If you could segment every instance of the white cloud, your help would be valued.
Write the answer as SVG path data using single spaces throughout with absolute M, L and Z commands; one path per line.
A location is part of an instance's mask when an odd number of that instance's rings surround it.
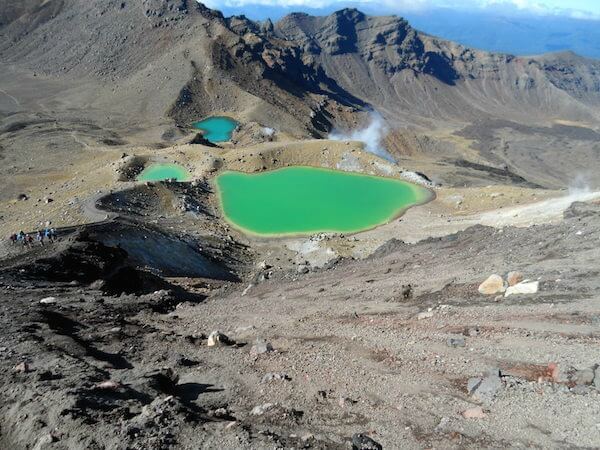
M 313 8 L 317 9 L 334 6 L 352 6 L 356 7 L 367 6 L 371 9 L 379 8 L 383 10 L 396 12 L 420 10 L 435 7 L 444 7 L 456 9 L 468 8 L 493 9 L 508 12 L 512 11 L 542 15 L 555 15 L 566 16 L 583 19 L 600 19 L 600 8 L 595 11 L 567 6 L 574 3 L 565 0 L 444 0 L 199 0 L 213 8 L 225 7 L 232 8 L 250 5 L 262 5 L 268 7 L 291 8 Z
M 248 5 L 259 5 L 288 8 L 293 7 L 322 8 L 338 4 L 342 7 L 348 4 L 353 6 L 368 5 L 380 5 L 387 8 L 402 9 L 414 9 L 429 6 L 433 2 L 430 0 L 339 0 L 204 0 L 203 3 L 210 7 L 238 7 Z

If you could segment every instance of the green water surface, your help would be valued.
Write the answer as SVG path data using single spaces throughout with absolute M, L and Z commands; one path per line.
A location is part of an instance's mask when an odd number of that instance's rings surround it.
M 388 222 L 410 206 L 425 202 L 432 194 L 427 189 L 399 180 L 310 167 L 290 167 L 273 171 L 255 174 L 227 171 L 217 177 L 216 182 L 223 212 L 227 220 L 242 231 L 263 236 L 298 235 L 322 232 L 359 232 Z
M 182 166 L 175 164 L 170 164 L 166 163 L 164 164 L 154 164 L 144 169 L 138 177 L 138 181 L 162 181 L 171 179 L 175 179 L 177 181 L 187 181 L 190 176 L 187 170 Z
M 204 138 L 211 142 L 215 143 L 229 141 L 231 138 L 233 132 L 238 125 L 238 122 L 228 117 L 220 116 L 216 116 L 194 123 L 193 126 L 197 129 L 202 130 Z

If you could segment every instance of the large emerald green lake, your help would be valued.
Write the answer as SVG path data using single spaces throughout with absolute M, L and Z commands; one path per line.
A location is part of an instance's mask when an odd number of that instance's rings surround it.
M 310 167 L 291 167 L 257 174 L 228 171 L 219 175 L 215 180 L 224 216 L 233 226 L 247 233 L 265 236 L 302 235 L 324 232 L 343 232 L 350 233 L 366 230 L 391 221 L 409 207 L 427 201 L 433 195 L 429 190 L 400 180 Z
M 138 177 L 138 181 L 163 181 L 171 179 L 178 181 L 187 181 L 190 177 L 190 175 L 184 167 L 176 164 L 168 164 L 154 164 L 144 169 Z
M 203 137 L 209 141 L 214 143 L 225 142 L 230 140 L 233 132 L 238 125 L 238 122 L 228 117 L 218 116 L 211 117 L 193 124 L 194 128 L 203 131 Z

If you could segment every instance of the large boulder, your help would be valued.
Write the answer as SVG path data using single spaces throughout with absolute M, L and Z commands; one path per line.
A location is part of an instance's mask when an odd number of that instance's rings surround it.
M 506 289 L 503 278 L 499 275 L 493 274 L 480 285 L 478 289 L 479 293 L 483 295 L 494 295 L 505 292 Z
M 508 288 L 505 293 L 505 297 L 509 297 L 511 295 L 519 295 L 534 294 L 538 292 L 539 288 L 539 281 L 532 282 L 527 280 L 522 282 Z
M 522 273 L 517 271 L 510 271 L 507 276 L 507 280 L 509 287 L 514 286 L 520 283 L 524 280 L 524 277 Z

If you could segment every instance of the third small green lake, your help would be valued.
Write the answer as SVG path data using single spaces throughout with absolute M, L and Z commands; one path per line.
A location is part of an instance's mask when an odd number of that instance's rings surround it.
M 225 218 L 237 228 L 247 233 L 265 236 L 306 235 L 321 232 L 342 232 L 351 233 L 370 229 L 391 221 L 409 207 L 426 202 L 434 195 L 425 188 L 396 179 L 372 176 L 311 167 L 297 166 L 256 174 L 228 171 L 217 176 L 216 183 L 221 205 Z
M 214 116 L 216 117 L 211 117 L 193 124 L 194 128 L 198 129 L 204 132 L 203 137 L 212 143 L 225 142 L 230 140 L 233 132 L 238 125 L 238 122 L 228 117 L 220 116 Z
M 163 181 L 171 179 L 178 181 L 187 181 L 190 177 L 189 173 L 184 167 L 177 164 L 163 163 L 165 164 L 154 164 L 147 167 L 142 171 L 138 177 L 138 181 Z

